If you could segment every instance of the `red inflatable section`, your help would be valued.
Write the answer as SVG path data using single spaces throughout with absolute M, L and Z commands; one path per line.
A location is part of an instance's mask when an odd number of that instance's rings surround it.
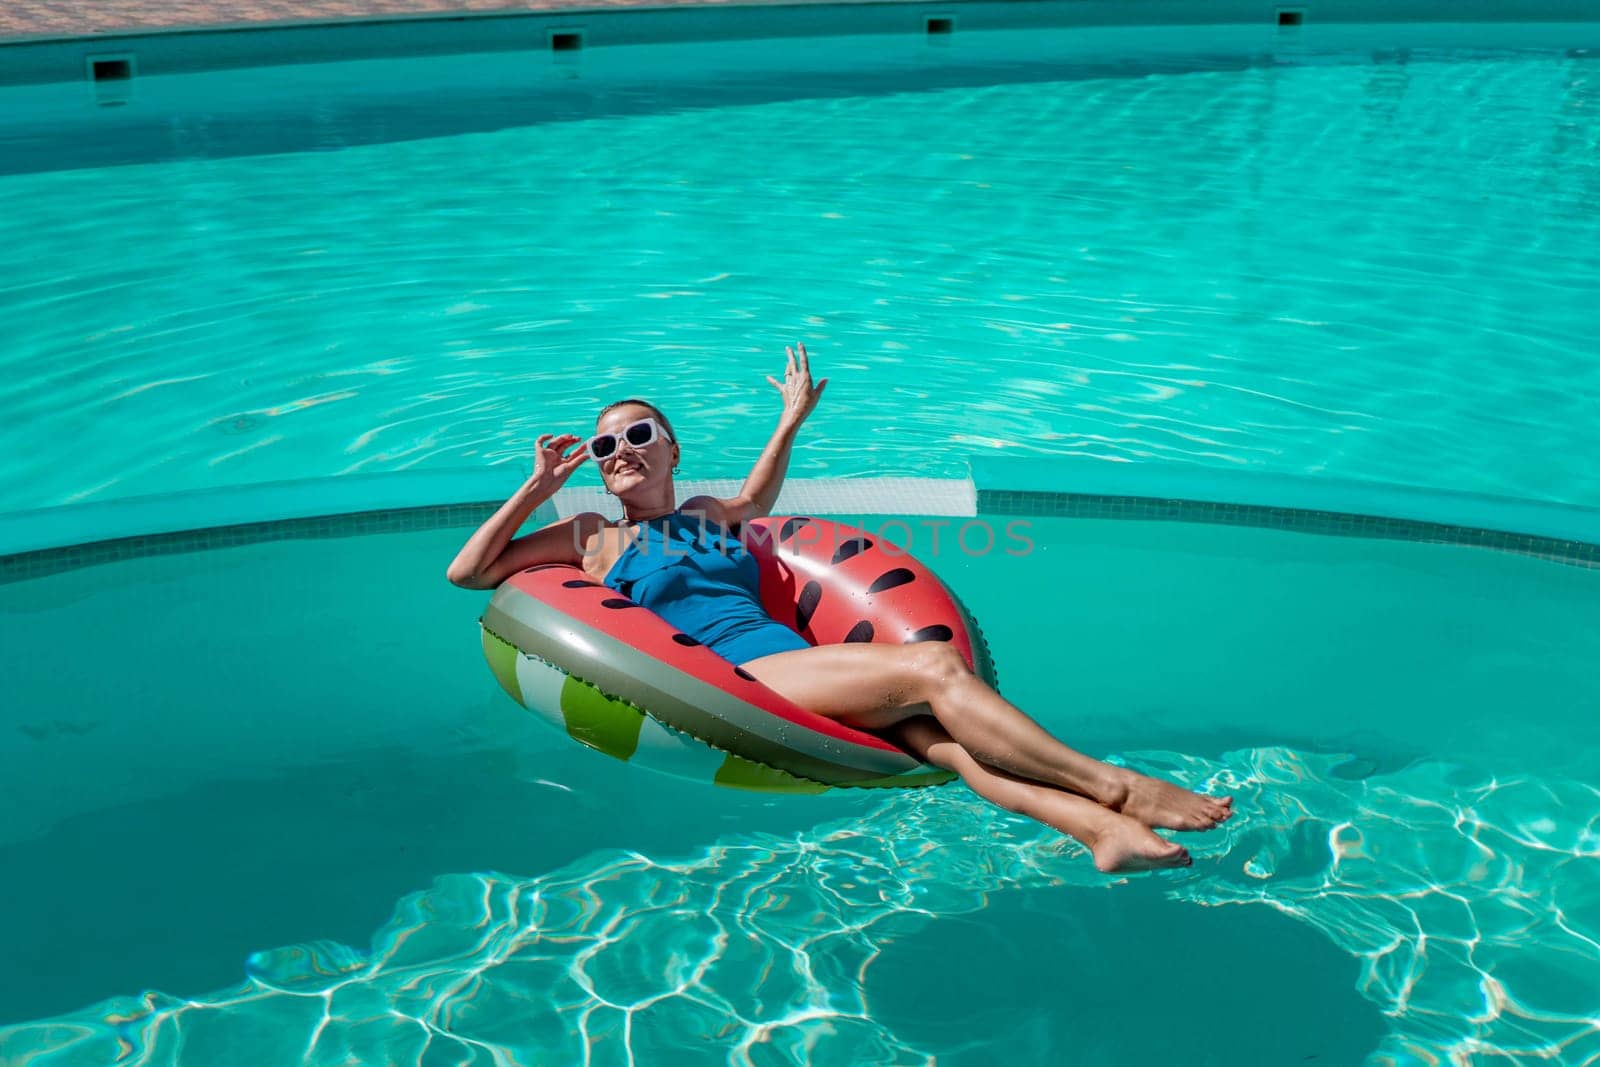
M 956 599 L 930 570 L 903 550 L 866 531 L 824 520 L 799 517 L 755 519 L 745 524 L 741 539 L 760 564 L 762 605 L 773 618 L 791 627 L 813 644 L 866 643 L 897 644 L 939 640 L 952 642 L 974 671 L 993 681 L 987 650 Z

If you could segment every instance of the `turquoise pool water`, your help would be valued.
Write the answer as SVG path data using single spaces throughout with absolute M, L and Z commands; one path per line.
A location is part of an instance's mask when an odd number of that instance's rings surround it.
M 1080 454 L 1123 460 L 1317 474 L 1600 504 L 1594 295 L 1600 272 L 1600 58 L 1579 53 L 1394 52 L 1290 57 L 1194 72 L 1127 63 L 1120 76 L 1050 78 L 1034 64 L 979 69 L 992 83 L 941 87 L 927 70 L 907 69 L 899 91 L 856 89 L 843 73 L 660 90 L 571 87 L 554 103 L 532 89 L 487 97 L 452 88 L 479 60 L 436 61 L 426 100 L 310 95 L 300 113 L 232 120 L 223 93 L 248 96 L 249 72 L 200 83 L 217 108 L 143 126 L 87 126 L 78 147 L 152 162 L 0 175 L 0 407 L 0 508 L 354 471 L 526 462 L 537 433 L 585 426 L 598 401 L 636 392 L 656 397 L 685 433 L 694 477 L 739 475 L 760 449 L 774 405 L 765 380 L 789 341 L 805 339 L 832 385 L 794 468 L 799 474 L 959 474 L 968 455 Z M 15 117 L 0 126 L 0 154 L 43 167 L 55 142 Z M 183 78 L 152 78 L 142 91 L 181 99 Z M 756 41 L 740 48 L 778 60 L 790 46 Z M 436 136 L 452 122 L 484 131 Z
M 954 788 L 913 796 L 763 797 L 646 775 L 547 733 L 502 695 L 481 663 L 473 621 L 483 599 L 441 579 L 465 529 L 288 541 L 115 562 L 0 585 L 0 806 L 0 1062 L 26 1064 L 644 1063 L 879 1064 L 1584 1063 L 1600 1058 L 1600 571 L 1482 549 L 1177 523 L 1033 518 L 1033 553 L 930 559 L 985 624 L 1007 695 L 1071 743 L 1198 787 L 1235 792 L 1242 818 L 1189 844 L 1196 867 L 1121 883 L 1096 874 L 1079 850 Z M 901 86 L 742 80 L 696 93 L 476 96 L 444 79 L 413 109 L 328 97 L 275 121 L 171 120 L 149 144 L 115 125 L 74 158 L 12 108 L 0 123 L 0 511 L 321 475 L 525 464 L 536 433 L 585 425 L 598 401 L 643 392 L 674 417 L 695 479 L 740 476 L 763 444 L 773 363 L 798 338 L 833 381 L 791 468 L 793 476 L 963 475 L 970 459 L 1071 455 L 1207 472 L 1230 470 L 1383 483 L 1600 505 L 1594 293 L 1600 277 L 1600 60 L 1581 53 L 1475 50 L 1102 65 L 1072 75 L 1013 65 L 966 86 L 908 70 Z M 469 81 L 471 59 L 430 66 Z M 198 83 L 151 79 L 170 98 Z M 371 632 L 375 596 L 392 629 Z
M 449 588 L 437 576 L 464 530 L 285 542 L 123 562 L 0 586 L 0 626 L 17 728 L 0 731 L 7 819 L 0 849 L 3 885 L 0 1048 L 17 1064 L 184 1063 L 578 1063 L 649 1063 L 704 1062 L 707 1042 L 761 1064 L 1053 1062 L 1068 1049 L 1078 1063 L 1412 1063 L 1593 1056 L 1600 948 L 1595 677 L 1600 650 L 1600 572 L 1476 549 L 1177 524 L 1033 519 L 1031 557 L 941 558 L 938 567 L 985 623 L 1008 695 L 1060 735 L 1148 770 L 1236 793 L 1241 816 L 1216 835 L 1187 835 L 1196 867 L 1122 884 L 1096 874 L 1080 850 L 955 788 L 914 795 L 762 797 L 649 774 L 584 749 L 540 725 L 502 694 L 481 662 L 472 618 L 484 595 Z M 393 629 L 371 633 L 371 583 L 326 577 L 383 573 Z M 1051 615 L 1015 610 L 1022 583 L 1072 605 Z M 1223 989 L 1226 1022 L 1194 986 Z

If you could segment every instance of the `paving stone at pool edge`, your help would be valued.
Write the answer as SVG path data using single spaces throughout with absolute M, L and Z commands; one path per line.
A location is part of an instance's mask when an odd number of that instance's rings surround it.
M 41 36 L 83 36 L 106 33 L 260 23 L 309 22 L 364 18 L 503 13 L 510 14 L 557 10 L 670 5 L 674 0 L 530 0 L 513 6 L 502 0 L 176 0 L 106 0 L 89 5 L 76 0 L 25 0 L 0 6 L 0 39 Z M 706 6 L 706 0 L 697 0 L 682 6 Z M 778 0 L 739 0 L 743 3 L 774 2 Z

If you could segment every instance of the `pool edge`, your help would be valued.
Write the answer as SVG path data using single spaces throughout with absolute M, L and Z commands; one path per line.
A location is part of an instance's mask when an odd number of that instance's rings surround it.
M 1600 568 L 1600 508 L 1438 489 L 1248 471 L 1115 462 L 1087 457 L 1054 457 L 1021 461 L 975 458 L 969 464 L 980 514 L 1150 521 L 1171 521 L 1278 529 L 1288 532 L 1470 546 L 1525 555 L 1586 568 Z
M 789 479 L 776 511 L 830 515 L 899 514 L 978 518 L 991 515 L 1176 522 L 1268 528 L 1295 533 L 1457 545 L 1518 554 L 1588 569 L 1600 569 L 1600 509 L 1431 489 L 1257 472 L 1110 462 L 1084 456 L 1012 462 L 975 457 L 965 479 L 900 477 Z M 508 467 L 330 477 L 115 499 L 0 514 L 0 585 L 108 562 L 300 538 L 330 538 L 477 526 L 521 483 L 521 473 Z M 614 510 L 615 501 L 591 486 L 565 487 L 529 518 L 543 523 L 584 510 Z M 737 480 L 690 481 L 678 486 L 681 495 L 728 492 Z

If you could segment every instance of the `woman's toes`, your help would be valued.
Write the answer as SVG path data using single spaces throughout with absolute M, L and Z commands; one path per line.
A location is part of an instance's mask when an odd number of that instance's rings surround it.
M 1097 835 L 1091 847 L 1095 867 L 1104 872 L 1127 872 L 1160 868 L 1190 866 L 1192 859 L 1183 847 L 1154 833 L 1148 828 L 1126 817 L 1113 820 Z
M 1162 850 L 1159 855 L 1163 865 L 1178 866 L 1188 866 L 1193 862 L 1188 850 L 1175 842 L 1168 842 L 1169 847 Z

